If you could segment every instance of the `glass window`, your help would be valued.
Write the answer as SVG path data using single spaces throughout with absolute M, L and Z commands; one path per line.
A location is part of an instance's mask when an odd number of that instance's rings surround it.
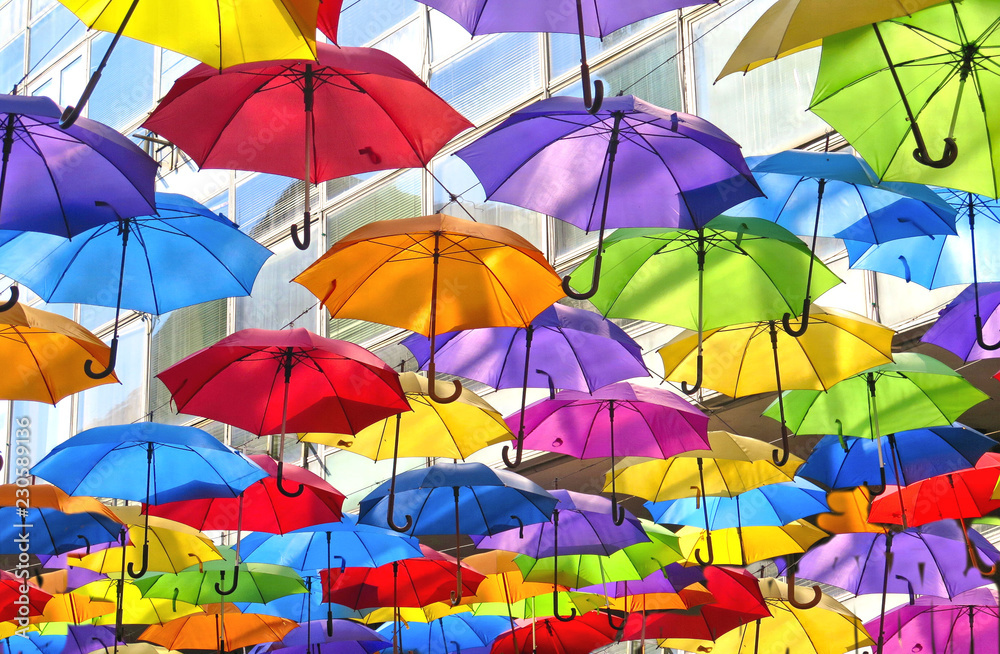
M 227 300 L 221 299 L 182 308 L 162 315 L 153 319 L 151 343 L 149 389 L 149 405 L 154 421 L 177 424 L 189 421 L 190 416 L 176 414 L 170 404 L 170 394 L 162 382 L 155 378 L 157 374 L 188 355 L 213 344 L 226 335 L 227 321 Z
M 196 60 L 172 51 L 164 49 L 159 49 L 160 65 L 159 96 L 162 98 L 170 89 L 175 81 L 182 75 L 187 72 L 200 62 Z
M 541 71 L 538 34 L 502 34 L 485 39 L 457 57 L 432 71 L 429 84 L 431 88 L 469 120 L 477 124 L 487 117 L 498 114 L 506 107 L 513 105 L 541 89 Z
M 430 20 L 430 38 L 431 62 L 440 62 L 454 55 L 471 44 L 473 39 L 463 27 L 446 15 L 433 9 L 429 12 Z
M 579 38 L 577 34 L 564 34 L 552 33 L 550 37 L 550 56 L 551 76 L 555 78 L 571 70 L 578 69 L 580 64 Z M 606 36 L 603 40 L 595 37 L 586 37 L 586 51 L 590 62 L 601 53 L 610 50 L 656 23 L 673 16 L 673 12 L 648 18 L 624 27 Z
M 299 284 L 291 283 L 291 279 L 316 260 L 315 249 L 300 251 L 288 237 L 272 248 L 276 255 L 267 259 L 255 282 L 252 297 L 241 297 L 236 299 L 236 329 L 254 328 L 267 329 L 282 329 L 294 320 L 294 326 L 315 330 L 318 301 L 315 296 Z M 313 233 L 314 244 L 319 234 Z M 319 232 L 318 227 L 313 225 L 314 232 Z
M 378 176 L 386 173 L 386 171 L 374 171 L 365 173 L 337 178 L 327 181 L 325 189 L 326 195 L 326 199 L 328 202 L 333 200 L 362 184 L 366 181 Z
M 34 19 L 49 7 L 55 5 L 57 0 L 31 0 L 31 18 Z
M 142 321 L 136 321 L 120 331 L 119 347 L 115 372 L 121 383 L 102 385 L 83 392 L 79 396 L 77 427 L 79 431 L 97 426 L 130 423 L 143 418 L 145 412 L 143 398 L 145 386 L 145 375 L 147 346 L 146 341 L 146 324 Z
M 26 10 L 26 0 L 10 0 L 0 8 L 0 43 L 4 43 L 25 28 Z
M 231 441 L 230 446 L 248 455 L 257 454 L 264 454 L 268 453 L 268 436 L 259 436 L 250 432 L 234 427 L 231 428 Z
M 83 61 L 82 54 L 74 59 L 60 70 L 59 77 L 59 96 L 57 101 L 61 106 L 71 105 L 76 102 L 81 95 L 87 82 Z
M 32 24 L 29 31 L 30 40 L 29 45 L 29 70 L 34 71 L 40 70 L 53 61 L 63 52 L 67 50 L 84 36 L 86 28 L 70 11 L 61 5 L 57 5 L 49 12 Z
M 413 20 L 377 42 L 373 46 L 390 54 L 400 60 L 412 70 L 415 74 L 420 75 L 423 64 L 423 33 L 421 20 Z
M 433 162 L 435 176 L 444 184 L 446 188 L 435 182 L 434 201 L 434 211 L 468 219 L 470 213 L 476 221 L 508 228 L 524 237 L 544 252 L 546 247 L 546 216 L 542 214 L 508 204 L 486 200 L 484 189 L 468 166 L 459 157 L 449 156 Z M 459 195 L 459 199 L 453 202 L 450 197 L 451 193 Z
M 411 0 L 347 0 L 342 7 L 338 29 L 337 41 L 340 46 L 360 46 L 370 44 L 393 27 L 420 10 L 421 5 Z
M 638 97 L 652 104 L 663 108 L 678 109 L 682 108 L 682 101 L 679 69 L 676 56 L 677 50 L 677 34 L 672 28 L 654 40 L 603 66 L 593 72 L 593 76 L 604 81 L 605 95 L 610 96 L 622 92 Z M 575 93 L 580 94 L 578 83 L 573 89 Z
M 303 181 L 281 176 L 260 174 L 248 179 L 236 187 L 234 219 L 242 231 L 258 239 L 273 232 L 278 226 L 285 225 L 293 221 L 302 221 L 304 210 L 304 190 Z M 314 209 L 318 208 L 319 199 L 318 188 L 314 186 L 312 190 L 311 202 Z
M 326 456 L 326 481 L 347 496 L 342 509 L 346 512 L 357 510 L 360 500 L 391 476 L 392 466 L 391 459 L 376 462 L 354 453 L 340 450 L 335 450 Z M 426 460 L 422 458 L 400 458 L 397 465 L 397 474 L 407 471 L 425 467 Z
M 818 298 L 814 298 L 813 302 L 822 306 L 844 309 L 867 317 L 869 307 L 867 306 L 865 288 L 866 271 L 849 269 L 849 262 L 845 251 L 842 257 L 835 260 L 825 262 L 828 268 L 845 282 L 834 287 Z
M 120 130 L 130 126 L 153 106 L 153 82 L 154 46 L 124 37 L 116 47 L 89 102 L 88 117 Z M 92 40 L 91 61 L 91 74 L 95 70 L 114 35 L 105 33 Z
M 931 291 L 915 283 L 908 283 L 904 279 L 890 275 L 876 273 L 878 314 L 881 323 L 890 327 L 896 327 L 915 317 L 930 311 L 935 311 L 942 308 L 965 288 L 961 285 L 945 286 Z
M 71 424 L 70 418 L 71 398 L 65 398 L 55 406 L 37 402 L 28 402 L 16 401 L 11 403 L 11 424 L 10 429 L 12 449 L 19 442 L 25 442 L 16 438 L 19 433 L 14 430 L 23 429 L 20 435 L 27 436 L 28 457 L 32 465 L 38 462 L 56 445 L 69 437 Z M 7 465 L 7 482 L 14 482 L 17 470 L 14 465 Z M 2 416 L 6 419 L 7 403 L 3 403 Z
M 824 131 L 825 123 L 807 110 L 816 78 L 819 56 L 818 47 L 786 57 L 754 70 L 745 75 L 733 74 L 716 83 L 715 79 L 728 59 L 734 46 L 745 34 L 753 23 L 773 2 L 742 0 L 725 6 L 692 25 L 696 102 L 698 115 L 716 124 L 742 145 L 744 155 L 772 153 L 799 144 Z M 739 15 L 727 20 L 737 10 Z
M 15 86 L 19 84 L 25 73 L 24 67 L 25 61 L 25 35 L 22 33 L 0 50 L 0 90 L 4 93 L 10 93 Z

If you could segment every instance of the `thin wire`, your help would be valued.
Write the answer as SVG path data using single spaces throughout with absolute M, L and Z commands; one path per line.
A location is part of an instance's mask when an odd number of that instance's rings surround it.
M 469 218 L 475 222 L 478 222 L 476 218 L 469 212 L 459 200 L 462 194 L 454 194 L 444 184 L 431 170 L 429 166 L 425 165 L 424 168 L 431 176 L 436 183 L 441 186 L 444 191 L 448 193 L 450 200 L 443 206 L 448 206 L 448 204 L 455 203 Z M 475 184 L 464 192 L 467 192 L 476 186 Z
M 78 26 L 74 22 L 67 30 L 42 56 L 14 86 L 15 90 L 28 79 L 39 65 L 45 61 L 49 54 L 51 54 L 68 35 Z
M 309 312 L 318 306 L 319 306 L 320 302 L 318 301 L 313 304 L 305 309 L 296 316 L 290 321 L 278 329 L 283 329 L 292 327 L 296 321 L 304 316 Z

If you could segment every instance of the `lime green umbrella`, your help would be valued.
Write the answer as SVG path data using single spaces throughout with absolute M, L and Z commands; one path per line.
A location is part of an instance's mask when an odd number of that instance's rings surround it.
M 929 427 L 950 425 L 968 409 L 990 398 L 948 366 L 929 356 L 916 353 L 896 353 L 893 362 L 875 367 L 839 382 L 826 391 L 796 390 L 784 392 L 785 423 L 796 434 L 839 434 L 877 439 L 882 434 Z M 768 406 L 763 415 L 779 420 L 779 409 L 777 399 Z M 879 456 L 883 488 L 885 482 L 884 463 L 880 447 Z
M 701 335 L 703 331 L 740 323 L 791 318 L 809 304 L 812 294 L 819 295 L 840 282 L 839 278 L 814 257 L 800 239 L 776 224 L 761 219 L 718 216 L 701 229 L 619 229 L 606 239 L 600 285 L 591 301 L 605 316 L 645 320 L 678 326 L 698 331 L 697 379 L 692 389 L 684 382 L 681 389 L 691 395 L 700 387 L 702 366 Z M 592 253 L 571 275 L 571 281 L 586 283 L 591 279 L 594 257 Z
M 912 14 L 824 38 L 820 68 L 810 109 L 843 135 L 882 178 L 956 188 L 993 197 L 1000 196 L 1000 174 L 993 154 L 1000 148 L 1000 114 L 994 104 L 1000 97 L 1000 78 L 997 74 L 1000 52 L 996 2 L 992 0 L 952 0 Z
M 240 563 L 237 584 L 232 592 L 220 593 L 220 589 L 228 585 L 225 578 L 227 572 L 231 573 L 235 563 L 235 554 L 231 549 L 221 548 L 224 559 L 220 561 L 209 561 L 174 574 L 149 574 L 135 580 L 134 584 L 146 598 L 163 598 L 197 605 L 220 602 L 238 602 L 265 603 L 288 595 L 307 592 L 304 581 L 294 570 L 285 566 L 259 563 Z

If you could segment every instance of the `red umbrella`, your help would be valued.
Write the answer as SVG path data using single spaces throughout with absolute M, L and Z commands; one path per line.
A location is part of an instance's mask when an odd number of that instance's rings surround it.
M 46 604 L 52 599 L 52 595 L 29 583 L 27 578 L 0 570 L 0 621 L 12 621 L 17 620 L 19 625 L 27 626 L 29 617 L 41 615 Z M 26 573 L 27 569 L 22 569 Z
M 175 143 L 203 168 L 239 169 L 303 178 L 312 183 L 370 171 L 424 166 L 457 133 L 474 126 L 428 88 L 406 65 L 385 52 L 370 48 L 345 47 L 317 44 L 317 61 L 289 60 L 239 65 L 221 71 L 203 64 L 180 77 L 143 126 Z M 291 233 L 299 249 L 307 249 L 310 241 L 310 188 L 305 184 L 305 234 L 300 241 L 296 224 Z
M 537 654 L 585 654 L 614 642 L 618 632 L 610 626 L 604 615 L 598 612 L 589 612 L 569 622 L 560 621 L 555 617 L 538 620 L 532 625 L 523 626 L 513 631 L 506 632 L 495 640 L 490 654 L 505 654 L 530 651 L 525 648 L 518 649 L 514 643 L 535 643 L 531 651 Z
M 742 625 L 772 615 L 761 593 L 757 578 L 744 570 L 710 566 L 705 568 L 706 586 L 715 598 L 713 602 L 682 611 L 666 611 L 644 614 L 634 613 L 630 614 L 623 631 L 623 639 L 628 640 L 651 638 L 679 638 L 713 640 L 725 633 Z
M 320 3 L 317 16 L 317 28 L 332 41 L 336 44 L 338 36 L 339 20 L 342 9 L 342 0 L 321 0 Z
M 182 360 L 157 375 L 169 390 L 178 411 L 217 420 L 260 435 L 280 433 L 276 486 L 282 494 L 292 497 L 303 493 L 304 485 L 291 492 L 282 485 L 284 437 L 287 432 L 318 432 L 354 434 L 371 424 L 410 409 L 396 372 L 377 356 L 355 344 L 321 337 L 302 328 L 289 330 L 241 330 Z

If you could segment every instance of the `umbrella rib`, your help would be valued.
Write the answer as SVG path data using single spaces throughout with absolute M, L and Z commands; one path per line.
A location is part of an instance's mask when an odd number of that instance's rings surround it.
M 114 223 L 106 223 L 93 229 L 81 246 L 72 254 L 69 260 L 55 279 L 54 283 L 52 287 L 52 292 L 48 294 L 48 298 L 42 298 L 49 302 L 55 295 L 70 269 L 79 257 L 86 245 L 103 234 L 105 229 L 110 230 L 113 224 L 116 226 L 117 222 Z M 29 272 L 39 266 L 48 257 L 41 257 L 29 270 Z M 69 244 L 69 241 L 59 244 L 59 247 Z M 55 253 L 55 250 L 50 251 Z
M 48 380 L 37 357 L 27 340 L 18 327 L 12 326 L 10 331 L 20 337 L 17 339 L 10 339 L 15 341 L 20 340 L 24 345 L 35 364 L 43 383 L 45 390 L 48 395 L 52 405 L 55 406 L 56 401 Z
M 697 224 L 694 217 L 695 215 L 680 184 L 673 172 L 660 153 L 656 150 L 655 155 L 661 162 L 678 190 L 677 195 L 683 203 L 692 222 L 692 223 Z M 638 134 L 650 148 L 654 147 L 648 141 L 644 135 Z
M 131 221 L 133 224 L 130 230 L 135 234 L 135 240 L 139 242 L 141 248 L 144 254 L 143 258 L 146 264 L 146 269 L 149 275 L 150 291 L 152 295 L 152 299 L 156 314 L 159 315 L 161 312 L 154 282 L 152 266 L 144 237 L 140 229 L 139 221 Z M 126 245 L 126 255 L 127 253 L 127 243 Z
M 68 237 L 71 233 L 71 231 L 68 218 L 61 194 L 54 175 L 45 157 L 41 155 L 42 150 L 35 138 L 29 131 L 25 130 L 25 135 L 29 138 L 39 154 L 42 164 L 51 183 L 53 192 L 58 203 L 64 226 Z M 74 139 L 79 144 L 83 143 L 78 139 Z M 92 148 L 95 153 L 98 150 Z

